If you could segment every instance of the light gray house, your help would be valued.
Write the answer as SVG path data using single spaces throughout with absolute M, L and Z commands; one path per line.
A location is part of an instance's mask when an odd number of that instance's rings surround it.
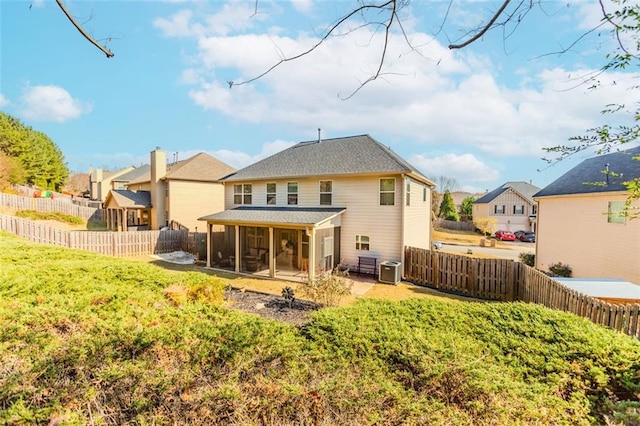
M 359 258 L 375 259 L 376 264 L 386 261 L 403 261 L 404 246 L 429 248 L 430 238 L 431 189 L 435 184 L 389 148 L 381 144 L 368 135 L 302 142 L 225 177 L 225 210 L 199 218 L 207 223 L 207 266 L 229 267 L 237 272 L 258 272 L 271 277 L 307 272 L 311 277 L 318 272 L 331 270 L 339 264 L 358 265 Z

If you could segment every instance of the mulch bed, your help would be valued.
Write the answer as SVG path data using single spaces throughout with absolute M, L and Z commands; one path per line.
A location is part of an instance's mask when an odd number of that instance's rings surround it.
M 290 307 L 283 297 L 274 295 L 236 289 L 232 289 L 225 297 L 229 304 L 229 308 L 240 310 L 244 312 L 256 314 L 263 317 L 289 323 L 297 326 L 301 326 L 308 322 L 312 313 L 322 307 L 322 306 L 313 302 L 301 300 L 294 300 Z

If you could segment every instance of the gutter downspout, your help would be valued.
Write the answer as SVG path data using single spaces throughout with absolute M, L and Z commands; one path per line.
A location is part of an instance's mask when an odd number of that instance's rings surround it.
M 407 197 L 406 190 L 406 182 L 407 176 L 403 173 L 401 176 L 401 188 L 403 196 L 401 198 L 401 227 L 402 231 L 401 235 L 400 254 L 400 260 L 402 264 L 402 268 L 404 271 L 404 262 L 405 258 L 404 254 L 405 242 L 405 217 L 406 195 Z

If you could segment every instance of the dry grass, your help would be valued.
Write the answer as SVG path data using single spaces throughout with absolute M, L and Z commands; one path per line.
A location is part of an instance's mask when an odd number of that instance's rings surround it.
M 439 241 L 444 243 L 468 245 L 480 246 L 480 240 L 485 237 L 472 231 L 451 230 L 449 229 L 438 228 L 433 230 L 432 235 L 432 239 L 435 241 Z M 500 241 L 496 241 L 496 248 L 509 248 L 506 244 Z

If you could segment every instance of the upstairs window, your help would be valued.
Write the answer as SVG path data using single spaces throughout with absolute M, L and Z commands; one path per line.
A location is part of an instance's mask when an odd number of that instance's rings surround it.
M 234 186 L 234 204 L 252 204 L 252 184 L 238 184 Z
M 320 205 L 332 205 L 332 181 L 320 181 L 319 185 L 320 185 L 319 192 L 320 190 Z
M 370 241 L 369 236 L 360 235 L 356 235 L 356 250 L 369 251 L 370 249 Z
M 625 214 L 625 202 L 623 201 L 608 202 L 608 223 L 624 224 L 626 219 Z
M 494 205 L 494 214 L 505 214 L 505 205 Z
M 395 201 L 395 178 L 384 178 L 380 180 L 380 205 L 394 205 Z
M 407 180 L 406 187 L 406 205 L 409 206 L 410 206 L 410 198 L 411 184 L 409 180 Z
M 530 214 L 535 215 L 537 214 L 537 204 L 533 204 L 535 205 L 532 205 L 532 213 Z
M 298 182 L 288 182 L 287 185 L 287 204 L 290 205 L 297 205 L 298 203 Z
M 513 214 L 520 215 L 524 214 L 524 205 L 514 205 L 513 208 Z
M 267 183 L 266 186 L 266 201 L 267 205 L 275 205 L 276 203 L 276 183 Z
M 426 202 L 427 200 L 427 187 L 425 187 L 427 186 L 423 187 L 423 202 Z

